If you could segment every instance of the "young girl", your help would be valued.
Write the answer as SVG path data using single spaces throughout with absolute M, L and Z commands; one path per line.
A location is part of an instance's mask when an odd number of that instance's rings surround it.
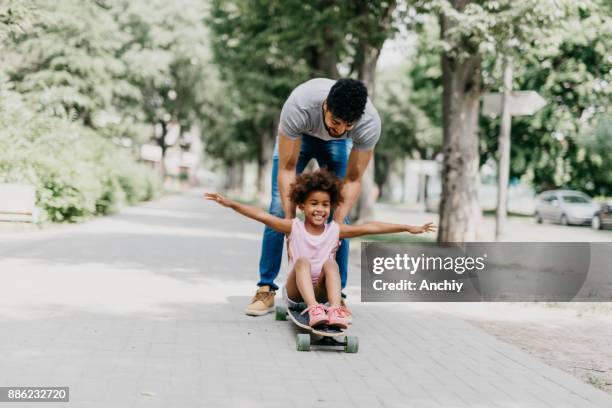
M 303 301 L 308 307 L 301 313 L 308 313 L 310 327 L 325 325 L 346 329 L 348 324 L 348 317 L 341 306 L 341 285 L 339 268 L 335 260 L 335 253 L 339 246 L 340 239 L 366 235 L 405 232 L 417 234 L 436 230 L 431 222 L 421 226 L 414 226 L 374 222 L 370 222 L 359 225 L 351 225 L 339 224 L 335 221 L 327 222 L 331 212 L 344 200 L 341 193 L 342 183 L 336 176 L 324 169 L 309 173 L 301 173 L 290 187 L 290 200 L 304 213 L 304 222 L 297 218 L 285 219 L 274 216 L 261 209 L 241 204 L 215 193 L 205 193 L 206 198 L 263 223 L 275 230 L 287 235 L 287 242 L 289 261 L 289 275 L 283 294 L 289 306 Z M 330 306 L 325 306 L 326 301 Z

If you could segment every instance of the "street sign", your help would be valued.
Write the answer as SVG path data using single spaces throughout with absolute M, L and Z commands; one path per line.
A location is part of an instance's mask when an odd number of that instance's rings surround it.
M 510 112 L 511 116 L 527 116 L 532 115 L 546 105 L 546 100 L 535 91 L 512 91 L 510 95 Z M 482 113 L 491 116 L 497 116 L 501 115 L 502 107 L 502 93 L 485 93 L 483 96 L 483 104 Z

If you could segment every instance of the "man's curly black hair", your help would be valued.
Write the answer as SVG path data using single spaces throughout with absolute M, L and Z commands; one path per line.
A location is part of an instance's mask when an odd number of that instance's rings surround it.
M 343 200 L 342 191 L 342 181 L 333 173 L 323 168 L 313 172 L 307 173 L 303 173 L 297 176 L 295 182 L 291 184 L 290 191 L 290 199 L 296 206 L 304 203 L 311 192 L 316 191 L 320 191 L 327 192 L 330 197 L 330 204 L 333 209 L 337 207 Z
M 348 123 L 354 123 L 361 117 L 365 110 L 368 94 L 367 88 L 361 81 L 349 78 L 340 78 L 331 88 L 327 97 L 327 106 L 333 116 Z

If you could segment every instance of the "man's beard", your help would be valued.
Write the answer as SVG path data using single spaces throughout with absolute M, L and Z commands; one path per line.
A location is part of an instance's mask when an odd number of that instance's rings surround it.
M 343 137 L 346 132 L 346 131 L 343 133 L 339 135 L 337 135 L 331 131 L 331 130 L 327 125 L 325 122 L 325 120 L 323 120 L 324 124 L 324 126 L 327 132 L 330 136 L 331 137 L 335 138 L 339 138 Z

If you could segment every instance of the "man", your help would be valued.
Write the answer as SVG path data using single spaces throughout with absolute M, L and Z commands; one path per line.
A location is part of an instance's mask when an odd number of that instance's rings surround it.
M 349 211 L 358 200 L 361 188 L 361 178 L 373 154 L 374 147 L 380 137 L 381 125 L 378 113 L 368 98 L 367 90 L 363 83 L 357 80 L 345 78 L 337 81 L 321 78 L 307 81 L 295 88 L 283 106 L 273 158 L 272 181 L 272 199 L 268 212 L 280 217 L 295 218 L 295 209 L 288 197 L 290 186 L 312 158 L 316 159 L 320 167 L 325 167 L 344 180 L 343 191 L 344 201 L 332 215 L 337 223 L 348 222 Z M 257 316 L 264 315 L 273 310 L 275 293 L 278 288 L 274 281 L 278 274 L 282 260 L 284 241 L 284 235 L 266 227 L 264 232 L 260 262 L 260 275 L 259 288 L 245 311 L 247 315 Z M 344 239 L 335 256 L 340 269 L 342 289 L 346 284 L 349 248 L 348 240 Z

